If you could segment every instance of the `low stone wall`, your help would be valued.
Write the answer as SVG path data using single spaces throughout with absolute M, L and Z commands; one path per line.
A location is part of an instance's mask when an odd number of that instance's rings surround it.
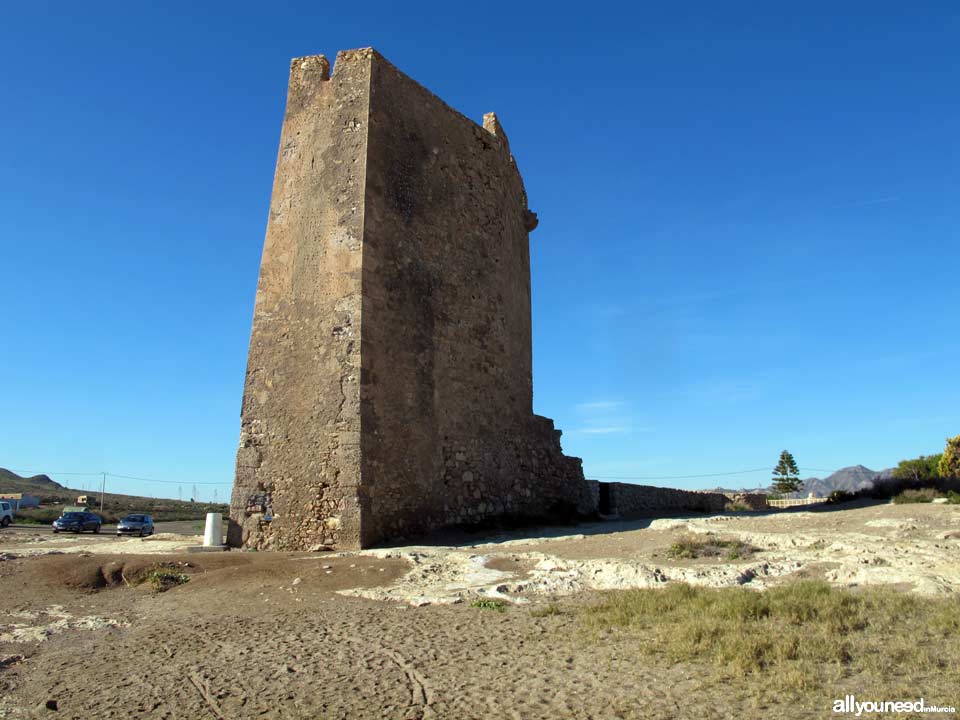
M 593 516 L 599 511 L 599 496 L 601 483 L 596 480 L 586 480 L 581 484 L 580 497 L 577 510 L 579 514 L 583 516 Z
M 692 491 L 614 482 L 616 483 L 599 483 L 598 494 L 600 498 L 599 506 L 601 514 L 618 514 L 623 516 L 689 512 L 723 512 L 729 499 L 722 493 Z
M 725 493 L 726 497 L 730 500 L 731 503 L 747 506 L 750 510 L 757 511 L 769 509 L 769 505 L 767 495 L 763 493 Z

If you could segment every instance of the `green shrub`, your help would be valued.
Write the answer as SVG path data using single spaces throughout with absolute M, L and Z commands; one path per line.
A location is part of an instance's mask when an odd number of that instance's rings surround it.
M 933 502 L 931 500 L 944 496 L 940 492 L 932 488 L 917 489 L 905 490 L 893 498 L 893 503 L 898 504 L 927 503 Z
M 32 524 L 49 525 L 62 514 L 59 508 L 38 507 L 36 508 L 25 508 L 18 510 L 15 514 L 15 522 L 23 524 Z
M 944 451 L 939 460 L 938 465 L 938 471 L 941 476 L 951 478 L 956 478 L 960 477 L 960 435 L 951 438 L 947 438 L 947 444 Z
M 502 612 L 506 609 L 507 605 L 506 601 L 488 598 L 479 598 L 470 603 L 470 607 L 501 612 Z
M 184 584 L 189 581 L 189 577 L 184 573 L 166 568 L 159 568 L 147 573 L 146 580 L 151 583 L 158 592 L 162 592 L 174 586 Z
M 155 564 L 144 571 L 133 573 L 133 583 L 138 585 L 148 581 L 156 592 L 163 592 L 175 586 L 186 584 L 190 578 L 182 569 L 185 565 L 171 562 Z
M 725 540 L 710 536 L 703 538 L 692 536 L 687 536 L 673 543 L 667 551 L 669 557 L 677 559 L 693 559 L 705 557 L 723 556 L 727 559 L 732 560 L 750 556 L 759 549 L 739 540 Z

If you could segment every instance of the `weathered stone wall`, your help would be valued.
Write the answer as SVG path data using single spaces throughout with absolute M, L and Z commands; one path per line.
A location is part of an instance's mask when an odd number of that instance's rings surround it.
M 768 498 L 766 494 L 762 493 L 725 493 L 726 497 L 733 503 L 743 505 L 747 507 L 751 510 L 757 511 L 764 510 L 769 508 Z
M 585 517 L 594 516 L 600 511 L 600 482 L 596 480 L 591 480 L 587 479 L 581 486 L 581 493 L 578 505 L 578 514 Z
M 263 548 L 302 548 L 332 545 L 356 546 L 361 538 L 357 488 L 360 481 L 360 435 L 359 398 L 362 246 L 370 63 L 357 53 L 341 53 L 335 77 L 330 79 L 328 62 L 321 55 L 293 60 L 257 293 L 241 416 L 241 431 L 228 535 L 231 543 Z
M 607 485 L 609 494 L 609 513 L 624 516 L 678 513 L 691 511 L 700 512 L 722 512 L 725 508 L 728 499 L 723 493 L 691 491 L 614 482 L 615 483 L 601 483 L 600 493 L 604 492 L 603 485 Z
M 486 129 L 455 111 L 377 55 L 372 66 L 363 274 L 362 419 L 362 500 L 369 512 L 363 526 L 366 541 L 457 523 L 472 522 L 503 514 L 540 514 L 559 501 L 576 505 L 582 476 L 577 463 L 563 456 L 551 421 L 533 416 L 530 297 L 529 230 L 531 219 L 523 184 L 501 127 L 488 115 Z
M 579 459 L 564 457 L 552 421 L 532 414 L 529 233 L 536 223 L 505 136 L 494 115 L 485 116 L 483 128 L 456 112 L 369 49 L 340 53 L 331 79 L 322 56 L 294 60 L 260 276 L 242 412 L 242 428 L 231 514 L 230 543 L 266 548 L 358 547 L 455 523 L 472 523 L 503 515 L 541 516 L 575 511 L 583 502 L 583 477 Z

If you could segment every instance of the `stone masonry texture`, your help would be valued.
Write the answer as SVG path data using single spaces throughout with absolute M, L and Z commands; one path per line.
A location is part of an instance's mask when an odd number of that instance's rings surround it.
M 615 482 L 599 484 L 603 493 L 603 486 L 607 485 L 608 506 L 603 508 L 603 512 L 628 517 L 669 513 L 680 513 L 692 511 L 708 513 L 723 512 L 730 498 L 721 493 L 702 491 L 692 491 Z
M 579 459 L 564 456 L 553 421 L 533 414 L 529 237 L 536 224 L 504 131 L 492 113 L 479 125 L 456 112 L 370 49 L 339 52 L 333 72 L 323 55 L 293 59 L 257 292 L 241 415 L 241 429 L 228 534 L 230 544 L 265 549 L 359 548 L 456 524 L 474 524 L 505 517 L 548 518 L 595 510 L 597 488 L 586 485 Z

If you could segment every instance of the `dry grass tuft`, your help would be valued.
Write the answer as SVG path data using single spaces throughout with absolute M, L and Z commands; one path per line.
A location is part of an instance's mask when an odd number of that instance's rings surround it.
M 544 605 L 534 608 L 530 611 L 530 616 L 539 618 L 542 617 L 556 616 L 564 614 L 564 610 L 555 602 L 550 602 Z
M 871 589 L 856 593 L 837 589 L 818 581 L 801 581 L 762 592 L 743 589 L 705 589 L 677 583 L 661 589 L 641 589 L 608 593 L 602 602 L 585 610 L 583 621 L 592 629 L 622 628 L 644 635 L 637 649 L 675 662 L 698 661 L 713 664 L 726 679 L 762 675 L 767 690 L 807 690 L 857 675 L 864 687 L 909 672 L 914 678 L 950 674 L 960 688 L 960 642 L 960 598 L 924 598 L 886 589 Z
M 728 560 L 732 560 L 749 557 L 759 549 L 736 539 L 726 540 L 710 536 L 705 537 L 691 536 L 686 536 L 671 545 L 667 552 L 668 557 L 679 559 L 694 559 L 704 557 L 717 557 L 721 556 Z
M 923 488 L 921 489 L 911 489 L 905 490 L 893 498 L 893 503 L 898 504 L 929 503 L 935 498 L 945 497 L 942 493 L 933 488 Z

